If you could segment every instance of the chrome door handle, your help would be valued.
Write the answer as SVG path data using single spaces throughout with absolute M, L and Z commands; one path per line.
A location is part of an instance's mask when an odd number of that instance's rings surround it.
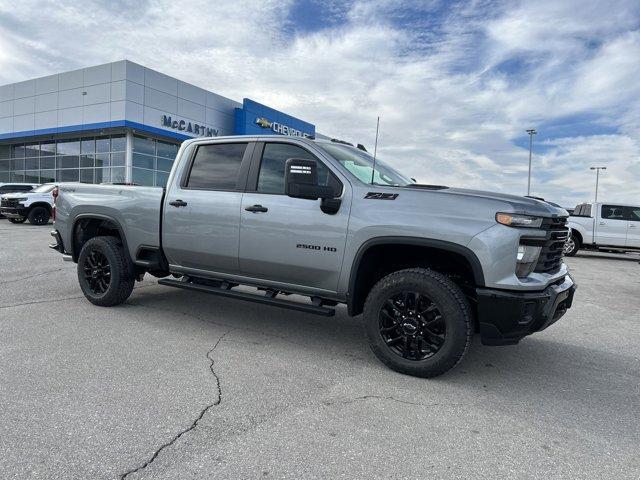
M 607 223 L 602 221 L 598 223 L 600 224 L 598 225 L 604 225 Z

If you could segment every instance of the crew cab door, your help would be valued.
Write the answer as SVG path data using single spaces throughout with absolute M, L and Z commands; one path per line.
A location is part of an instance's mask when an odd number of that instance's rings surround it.
M 628 222 L 628 227 L 626 241 L 626 246 L 640 248 L 640 207 L 631 207 L 626 207 Z
M 238 274 L 238 254 L 241 201 L 253 145 L 246 142 L 212 142 L 195 144 L 181 161 L 184 165 L 176 171 L 166 194 L 163 209 L 162 236 L 164 251 L 171 265 L 183 270 L 216 272 Z
M 344 254 L 350 207 L 351 190 L 348 182 L 332 172 L 317 156 L 304 146 L 291 143 L 273 141 L 256 145 L 246 192 L 243 197 L 241 212 L 240 248 L 239 252 L 241 273 L 245 276 L 289 284 L 313 290 L 323 290 L 327 292 L 336 292 Z M 319 181 L 323 184 L 333 186 L 336 194 L 341 194 L 342 199 L 339 210 L 332 215 L 321 211 L 320 200 L 310 200 L 290 197 L 285 194 L 284 179 L 285 163 L 288 158 L 298 158 L 314 160 L 318 163 Z
M 625 210 L 626 207 L 617 205 L 608 205 L 602 204 L 596 222 L 595 242 L 599 245 L 620 246 L 625 246 L 628 227 L 628 221 Z

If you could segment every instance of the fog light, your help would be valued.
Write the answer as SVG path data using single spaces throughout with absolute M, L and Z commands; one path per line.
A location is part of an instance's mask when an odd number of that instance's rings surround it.
M 522 278 L 526 277 L 533 272 L 537 263 L 542 247 L 529 245 L 519 245 L 516 257 L 516 272 L 517 277 Z

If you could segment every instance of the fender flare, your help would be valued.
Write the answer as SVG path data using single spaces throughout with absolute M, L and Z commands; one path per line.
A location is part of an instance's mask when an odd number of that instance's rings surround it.
M 85 219 L 96 219 L 109 221 L 115 225 L 120 235 L 120 237 L 127 255 L 130 255 L 126 238 L 124 231 L 119 221 L 112 217 L 107 215 L 92 213 L 81 213 L 74 217 L 72 227 L 70 231 L 71 232 L 70 243 L 70 249 L 74 263 L 78 261 L 78 255 L 75 251 L 75 230 L 79 221 Z
M 425 247 L 439 249 L 458 254 L 467 260 L 471 268 L 476 286 L 481 287 L 485 286 L 485 281 L 482 266 L 478 258 L 472 250 L 462 245 L 447 241 L 417 237 L 395 236 L 382 236 L 368 239 L 360 246 L 355 256 L 353 261 L 349 279 L 347 295 L 347 303 L 349 312 L 353 310 L 353 305 L 356 277 L 364 254 L 372 247 L 387 244 L 400 244 Z
M 32 203 L 28 206 L 24 208 L 27 208 L 30 212 L 32 208 L 38 207 L 43 207 L 47 209 L 50 213 L 52 212 L 52 208 L 51 204 L 45 201 L 37 201 Z

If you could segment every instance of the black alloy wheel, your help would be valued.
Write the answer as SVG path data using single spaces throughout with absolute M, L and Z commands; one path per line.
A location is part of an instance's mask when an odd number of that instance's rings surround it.
M 112 236 L 98 236 L 90 239 L 83 245 L 78 258 L 77 269 L 78 281 L 85 297 L 92 303 L 99 306 L 112 306 L 121 304 L 129 297 L 133 289 L 136 275 L 134 266 L 120 239 Z
M 383 304 L 379 313 L 379 327 L 382 338 L 391 351 L 405 359 L 417 361 L 429 358 L 439 351 L 445 341 L 446 327 L 443 316 L 435 303 L 425 295 L 415 291 L 404 291 L 387 299 Z
M 427 268 L 414 267 L 390 273 L 378 281 L 369 292 L 363 308 L 363 318 L 365 330 L 371 349 L 378 359 L 392 369 L 405 374 L 421 377 L 434 377 L 449 371 L 461 361 L 469 347 L 473 331 L 473 316 L 468 300 L 458 285 L 442 274 Z
M 107 258 L 103 253 L 97 250 L 92 250 L 86 258 L 83 264 L 83 269 L 84 275 L 90 290 L 95 295 L 104 295 L 108 290 L 111 280 L 111 267 Z
M 29 213 L 28 218 L 30 223 L 34 225 L 46 225 L 49 221 L 50 217 L 50 213 L 47 209 L 43 207 L 37 206 L 32 209 Z

